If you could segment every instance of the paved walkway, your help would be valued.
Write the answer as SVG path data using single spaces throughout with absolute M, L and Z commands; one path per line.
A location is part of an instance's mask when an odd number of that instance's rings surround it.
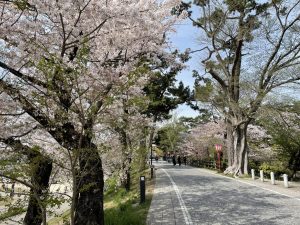
M 185 220 L 186 214 L 185 216 L 184 210 L 181 210 L 180 199 L 177 195 L 179 190 L 173 186 L 172 181 L 168 176 L 164 169 L 156 165 L 158 168 L 156 171 L 156 183 L 152 200 L 148 216 L 147 224 L 156 225 L 165 224 L 163 225 L 186 224 Z
M 170 164 L 161 161 L 156 164 L 156 184 L 152 201 L 147 220 L 147 225 L 200 225 L 204 224 L 211 225 L 245 224 L 262 225 L 300 225 L 300 188 L 298 184 L 292 183 L 292 188 L 285 189 L 282 184 L 272 185 L 267 181 L 263 183 L 257 179 L 254 181 L 250 179 L 237 179 L 226 177 L 209 170 L 190 167 L 174 167 Z

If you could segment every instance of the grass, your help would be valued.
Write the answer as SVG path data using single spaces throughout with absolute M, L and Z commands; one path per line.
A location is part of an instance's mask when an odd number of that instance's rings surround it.
M 154 188 L 154 179 L 150 180 L 150 170 L 147 170 L 142 173 L 133 173 L 131 191 L 127 192 L 123 189 L 119 189 L 114 192 L 108 192 L 105 196 L 104 206 L 105 210 L 105 225 L 146 225 L 146 220 L 151 201 Z M 139 195 L 139 175 L 145 175 L 146 179 L 146 200 L 144 204 L 139 204 L 140 200 Z

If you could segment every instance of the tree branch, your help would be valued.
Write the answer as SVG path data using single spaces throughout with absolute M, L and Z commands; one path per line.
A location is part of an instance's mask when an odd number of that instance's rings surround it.
M 23 80 L 34 84 L 42 87 L 47 88 L 47 87 L 46 83 L 42 82 L 43 81 L 38 80 L 33 77 L 28 76 L 22 73 L 21 72 L 14 69 L 9 66 L 1 61 L 0 62 L 0 67 L 3 68 L 3 69 L 8 71 L 17 77 Z
M 212 69 L 209 69 L 208 71 L 211 75 L 221 86 L 223 90 L 223 91 L 227 92 L 227 87 L 228 87 L 224 80 Z
M 4 177 L 11 180 L 15 181 L 24 185 L 32 189 L 34 189 L 34 186 L 31 184 L 25 181 L 19 180 L 21 179 L 16 178 L 6 175 L 1 172 L 0 173 L 0 177 Z
M 40 110 L 39 110 L 32 104 L 30 102 L 27 98 L 23 96 L 20 92 L 10 85 L 5 83 L 6 82 L 0 79 L 0 88 L 4 90 L 6 94 L 7 94 L 12 98 L 18 101 L 21 105 L 23 110 L 25 111 L 33 118 L 39 123 L 40 123 L 45 130 L 60 144 L 64 147 L 68 148 L 72 147 L 73 148 L 77 146 L 75 140 L 79 139 L 80 135 L 75 129 L 73 125 L 68 121 L 64 121 L 64 125 L 59 125 L 52 120 Z

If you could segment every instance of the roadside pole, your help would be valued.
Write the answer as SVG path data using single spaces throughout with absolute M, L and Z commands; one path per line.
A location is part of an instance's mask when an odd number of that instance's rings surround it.
M 152 160 L 153 156 L 153 149 L 152 144 L 151 142 L 150 151 L 151 149 L 150 158 L 150 162 L 151 176 L 151 180 L 153 177 L 153 160 L 152 162 L 153 158 Z
M 145 176 L 140 176 L 140 204 L 143 204 L 145 201 Z

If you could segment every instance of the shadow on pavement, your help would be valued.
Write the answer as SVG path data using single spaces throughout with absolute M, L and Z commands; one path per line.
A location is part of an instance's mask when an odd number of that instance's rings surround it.
M 155 195 L 152 201 L 156 201 L 155 206 L 152 212 L 152 217 L 148 224 L 174 224 L 183 225 L 185 224 L 178 199 L 170 181 L 166 174 L 159 170 L 163 168 L 169 171 L 179 190 L 191 217 L 194 225 L 211 224 L 223 224 L 227 225 L 236 224 L 253 224 L 271 225 L 275 224 L 296 225 L 300 224 L 300 218 L 299 214 L 300 206 L 299 202 L 281 195 L 274 194 L 270 192 L 225 178 L 210 175 L 205 173 L 197 175 L 195 168 L 191 167 L 180 166 L 173 167 L 173 164 L 159 163 L 155 163 L 158 173 L 156 181 L 157 186 Z

